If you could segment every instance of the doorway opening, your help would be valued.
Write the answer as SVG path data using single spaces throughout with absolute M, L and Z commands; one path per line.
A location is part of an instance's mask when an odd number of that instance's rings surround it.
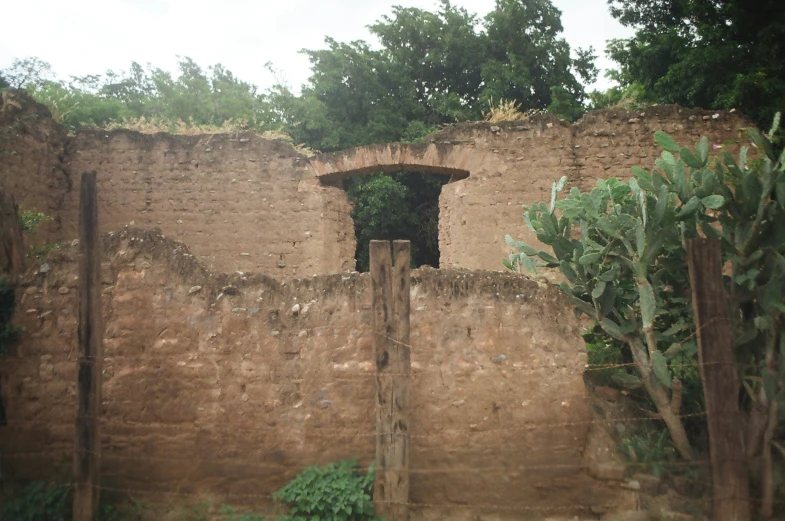
M 439 267 L 439 198 L 443 186 L 450 181 L 450 175 L 411 171 L 391 173 L 376 173 L 344 179 L 344 187 L 353 206 L 351 216 L 353 220 L 357 245 L 355 256 L 357 271 L 367 272 L 369 268 L 369 240 L 411 240 L 412 268 L 424 266 Z

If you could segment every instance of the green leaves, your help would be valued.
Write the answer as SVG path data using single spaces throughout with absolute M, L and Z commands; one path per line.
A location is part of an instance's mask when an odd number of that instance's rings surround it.
M 604 318 L 600 323 L 601 327 L 612 337 L 618 340 L 624 340 L 625 336 L 619 325 L 612 320 L 608 318 Z
M 287 485 L 274 494 L 275 498 L 289 506 L 289 516 L 295 519 L 313 519 L 339 521 L 375 521 L 373 501 L 371 496 L 373 483 L 373 469 L 369 468 L 367 473 L 360 472 L 352 460 L 338 463 L 332 463 L 321 467 L 317 466 L 306 468 Z
M 743 332 L 734 340 L 741 359 L 751 360 L 753 368 L 764 359 L 779 356 L 778 364 L 785 368 L 785 334 L 781 331 L 785 316 L 785 173 L 779 172 L 781 166 L 764 157 L 748 162 L 743 148 L 737 160 L 727 153 L 708 166 L 709 141 L 702 138 L 693 151 L 679 146 L 665 133 L 657 133 L 654 140 L 665 149 L 652 172 L 635 167 L 628 185 L 613 179 L 601 180 L 587 193 L 574 188 L 563 199 L 553 201 L 553 211 L 541 203 L 530 207 L 530 219 L 543 243 L 552 247 L 566 280 L 558 286 L 572 299 L 578 315 L 586 313 L 602 330 L 584 336 L 599 337 L 627 353 L 632 349 L 638 373 L 656 384 L 652 389 L 664 403 L 676 377 L 684 384 L 684 393 L 701 385 L 696 363 L 697 353 L 684 239 L 701 235 L 721 239 L 724 261 L 733 263 L 733 277 L 725 277 L 729 294 L 738 299 L 731 309 L 745 308 L 731 317 Z M 754 368 L 756 391 L 750 393 L 753 401 L 762 389 L 770 397 L 785 400 L 785 379 L 782 374 Z M 614 368 L 614 375 L 605 374 L 616 385 L 626 389 L 640 389 L 641 378 Z M 768 137 L 757 135 L 758 148 L 767 149 Z M 537 251 L 537 258 L 553 263 L 553 255 Z
M 645 328 L 650 328 L 653 324 L 656 313 L 656 302 L 654 293 L 651 284 L 647 281 L 639 281 L 640 306 L 643 326 Z M 650 348 L 656 348 L 656 346 L 650 346 Z
M 634 390 L 639 389 L 643 386 L 642 382 L 640 378 L 636 376 L 624 373 L 620 374 L 615 374 L 611 376 L 612 380 L 620 385 L 624 388 L 630 390 Z
M 709 144 L 707 136 L 703 136 L 700 140 L 697 147 L 696 151 L 698 152 L 698 157 L 700 161 L 702 167 L 706 165 L 708 161 Z
M 18 521 L 64 521 L 71 518 L 71 504 L 68 500 L 71 487 L 37 481 L 29 484 L 14 496 L 6 500 L 0 509 L 0 518 Z
M 589 252 L 580 257 L 578 263 L 584 266 L 589 265 L 595 263 L 601 259 L 602 255 L 600 252 Z
M 662 131 L 657 131 L 654 135 L 655 140 L 660 147 L 669 152 L 674 153 L 678 153 L 680 149 L 676 143 L 669 135 Z
M 713 210 L 716 210 L 722 207 L 725 201 L 723 196 L 714 194 L 709 196 L 703 197 L 700 201 L 704 206 Z
M 698 159 L 689 149 L 685 148 L 680 148 L 680 156 L 683 161 L 690 167 L 695 169 L 699 169 L 704 166 L 704 162 Z
M 654 373 L 657 378 L 665 387 L 670 388 L 672 387 L 672 376 L 668 366 L 668 361 L 662 353 L 655 348 L 651 353 L 652 368 Z

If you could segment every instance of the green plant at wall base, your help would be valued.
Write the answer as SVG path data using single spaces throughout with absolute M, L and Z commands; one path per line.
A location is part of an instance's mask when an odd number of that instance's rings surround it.
M 286 486 L 275 494 L 276 498 L 289 506 L 291 512 L 280 521 L 362 521 L 375 519 L 372 497 L 373 477 L 373 469 L 369 468 L 368 473 L 362 473 L 353 461 L 336 462 L 320 467 L 316 466 L 305 469 Z
M 668 462 L 674 460 L 676 456 L 675 451 L 670 439 L 667 429 L 658 429 L 643 425 L 635 432 L 625 436 L 619 445 L 622 453 L 631 461 L 634 468 L 649 472 L 659 477 L 663 476 L 668 468 Z
M 71 519 L 70 486 L 63 486 L 42 482 L 34 482 L 22 490 L 20 494 L 8 500 L 0 510 L 0 519 L 18 521 L 67 521 Z
M 236 514 L 234 508 L 225 504 L 221 509 L 221 513 L 225 515 L 226 521 L 267 521 L 264 517 L 260 515 L 251 513 L 249 514 Z
M 60 244 L 56 243 L 45 243 L 38 245 L 31 245 L 27 254 L 27 258 L 33 258 L 39 260 L 41 260 L 45 258 L 49 252 L 60 248 Z
M 21 210 L 18 217 L 21 230 L 24 232 L 34 233 L 42 221 L 51 220 L 51 218 L 45 214 L 37 211 L 35 208 L 31 210 Z

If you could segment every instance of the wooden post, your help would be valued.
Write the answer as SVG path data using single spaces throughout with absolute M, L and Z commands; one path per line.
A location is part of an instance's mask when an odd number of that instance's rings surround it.
M 74 521 L 92 521 L 98 507 L 100 491 L 100 441 L 98 419 L 101 406 L 102 359 L 103 329 L 100 270 L 100 249 L 98 227 L 96 176 L 95 172 L 82 173 L 79 207 L 79 264 L 78 307 L 79 313 L 78 342 L 80 354 L 78 361 L 77 406 L 75 441 L 74 472 L 75 489 L 74 493 L 73 516 Z
M 5 270 L 9 275 L 13 277 L 24 272 L 25 260 L 24 245 L 16 206 L 12 195 L 7 191 L 0 189 L 0 271 Z
M 720 241 L 712 239 L 689 239 L 687 243 L 688 266 L 692 289 L 692 304 L 694 312 L 701 378 L 703 383 L 706 406 L 712 468 L 713 494 L 713 521 L 749 521 L 751 517 L 749 497 L 748 471 L 744 459 L 743 431 L 744 425 L 738 406 L 739 383 L 733 350 L 733 343 L 722 275 L 722 263 Z
M 372 327 L 377 386 L 377 436 L 374 496 L 377 517 L 385 518 L 389 521 L 407 521 L 409 514 L 408 435 L 410 355 L 409 339 L 410 287 L 410 241 L 393 241 L 393 249 L 395 264 L 391 264 L 390 245 L 388 241 L 370 241 L 370 269 L 372 289 Z

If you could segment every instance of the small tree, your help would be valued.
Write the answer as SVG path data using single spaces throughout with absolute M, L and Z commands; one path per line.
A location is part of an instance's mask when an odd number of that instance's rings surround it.
M 702 137 L 694 150 L 679 147 L 672 138 L 658 131 L 654 138 L 664 151 L 651 172 L 636 167 L 628 184 L 613 179 L 598 181 L 597 186 L 586 194 L 574 187 L 566 198 L 556 201 L 567 179 L 554 183 L 550 205 L 542 203 L 524 207 L 526 223 L 552 252 L 541 251 L 507 236 L 508 243 L 517 250 L 504 263 L 511 269 L 559 268 L 566 280 L 558 286 L 574 301 L 577 315 L 588 314 L 608 336 L 629 346 L 638 375 L 622 377 L 621 385 L 645 388 L 667 426 L 677 449 L 684 458 L 691 458 L 691 448 L 679 416 L 681 389 L 677 366 L 695 363 L 694 327 L 689 302 L 690 282 L 687 276 L 685 238 L 700 236 L 721 239 L 723 254 L 732 274 L 726 279 L 737 352 L 751 418 L 746 428 L 748 457 L 762 452 L 763 516 L 771 516 L 774 490 L 772 447 L 776 447 L 785 458 L 785 448 L 775 442 L 779 417 L 785 417 L 785 384 L 781 370 L 785 365 L 785 336 L 781 330 L 785 308 L 785 152 L 777 156 L 772 138 L 778 130 L 779 116 L 767 136 L 751 130 L 749 135 L 761 158 L 749 162 L 747 147 L 742 147 L 737 161 L 729 152 L 721 152 L 711 165 L 708 151 L 724 148 Z
M 785 311 L 785 150 L 777 156 L 772 140 L 779 128 L 780 116 L 778 112 L 768 135 L 762 135 L 753 129 L 750 133 L 751 143 L 758 151 L 760 159 L 748 161 L 746 147 L 742 148 L 738 162 L 728 152 L 723 154 L 723 165 L 718 159 L 716 167 L 722 182 L 718 188 L 726 202 L 717 218 L 722 234 L 709 227 L 706 235 L 721 238 L 725 259 L 731 268 L 728 287 L 735 322 L 737 357 L 741 363 L 742 381 L 747 394 L 750 413 L 746 444 L 748 457 L 762 455 L 760 473 L 763 492 L 760 514 L 766 519 L 773 515 L 774 491 L 775 484 L 772 451 L 775 446 L 785 459 L 785 446 L 776 442 L 776 433 L 781 420 L 785 418 L 785 335 L 783 331 L 783 315 Z
M 534 272 L 538 266 L 559 268 L 567 280 L 559 285 L 575 304 L 578 315 L 585 313 L 597 322 L 607 335 L 628 345 L 639 376 L 630 375 L 623 383 L 629 387 L 643 387 L 654 402 L 658 414 L 667 426 L 675 446 L 683 458 L 691 460 L 692 450 L 680 417 L 682 383 L 672 372 L 668 363 L 678 357 L 695 357 L 695 343 L 688 340 L 692 329 L 685 289 L 689 289 L 683 238 L 697 233 L 696 215 L 706 208 L 717 208 L 723 203 L 720 196 L 692 195 L 694 189 L 681 168 L 679 180 L 685 193 L 672 192 L 673 184 L 665 182 L 662 176 L 638 169 L 628 185 L 615 179 L 600 180 L 590 193 L 582 193 L 575 187 L 564 200 L 556 201 L 557 194 L 564 188 L 566 177 L 554 184 L 550 206 L 540 203 L 524 209 L 526 222 L 541 242 L 550 246 L 553 254 L 507 239 L 518 251 L 506 263 L 510 269 L 524 267 Z M 668 152 L 662 161 L 673 170 L 678 162 Z

